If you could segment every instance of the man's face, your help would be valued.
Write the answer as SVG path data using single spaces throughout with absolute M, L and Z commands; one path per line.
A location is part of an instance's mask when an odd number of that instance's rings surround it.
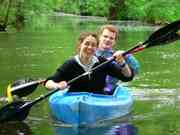
M 112 49 L 112 48 L 114 45 L 116 41 L 116 33 L 112 32 L 107 29 L 104 29 L 100 36 L 99 37 L 99 49 L 106 50 Z

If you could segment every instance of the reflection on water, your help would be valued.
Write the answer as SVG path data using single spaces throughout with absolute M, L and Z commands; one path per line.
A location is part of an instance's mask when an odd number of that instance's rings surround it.
M 112 127 L 106 134 L 107 135 L 138 135 L 138 131 L 137 127 L 136 127 L 133 125 L 126 123 L 118 125 Z
M 153 100 L 166 102 L 167 101 L 171 101 L 175 99 L 175 97 L 176 99 L 179 94 L 180 96 L 180 93 L 178 89 L 174 89 L 160 88 L 156 89 L 158 88 L 150 88 L 150 86 L 147 86 L 147 87 L 148 88 L 144 88 L 142 87 L 146 87 L 146 86 L 141 85 L 141 86 L 140 90 L 139 88 L 133 88 L 133 90 L 131 92 L 135 100 L 141 101 L 145 100 L 149 100 L 153 101 Z
M 73 126 L 61 124 L 58 124 L 52 123 L 48 125 L 54 128 L 54 133 L 49 133 L 45 131 L 44 134 L 51 135 L 138 135 L 138 128 L 134 125 L 132 123 L 126 122 L 119 122 L 115 121 L 113 122 L 103 123 L 99 125 L 84 126 L 80 127 Z M 33 121 L 19 122 L 12 122 L 1 124 L 0 125 L 0 135 L 32 135 L 34 134 L 31 129 L 36 128 L 40 128 L 42 123 L 44 123 L 47 125 L 48 122 L 49 124 L 49 121 L 42 121 L 36 120 L 34 119 Z M 44 126 L 44 130 L 46 130 L 45 128 Z
M 23 122 L 10 122 L 8 123 L 0 124 L 0 135 L 31 135 L 32 133 L 32 132 L 29 126 L 27 126 L 29 125 Z
M 68 127 L 60 126 L 60 125 L 55 127 L 55 129 L 56 135 L 138 135 L 138 131 L 137 127 L 134 126 L 134 125 L 127 123 L 116 123 L 109 125 L 110 124 L 101 126 L 83 127 Z

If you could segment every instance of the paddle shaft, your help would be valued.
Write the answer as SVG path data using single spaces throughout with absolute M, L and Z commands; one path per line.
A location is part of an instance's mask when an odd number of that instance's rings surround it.
M 152 46 L 154 41 L 154 43 L 158 42 L 156 41 L 158 38 L 156 40 L 152 40 L 154 35 L 152 34 L 146 41 L 142 43 L 138 43 L 136 46 L 129 49 L 122 54 L 124 56 L 129 55 L 127 54 L 132 54 L 142 51 L 146 48 L 150 46 L 151 44 Z M 91 73 L 97 69 L 108 63 L 112 62 L 115 58 L 116 57 L 111 57 L 110 59 L 104 62 L 93 68 L 89 71 L 82 74 L 76 77 L 69 81 L 68 81 L 67 85 L 72 85 L 70 84 L 82 77 Z M 54 89 L 56 90 L 53 90 L 44 95 L 42 95 L 34 100 L 35 101 L 33 101 L 28 104 L 33 104 L 31 105 L 35 104 L 40 101 L 48 97 L 54 93 L 60 90 L 58 89 Z M 159 29 L 161 30 L 164 28 Z M 156 33 L 159 31 L 154 32 Z M 41 81 L 44 82 L 44 80 Z M 159 39 L 161 39 L 160 37 Z
M 77 80 L 84 76 L 85 76 L 91 73 L 97 69 L 108 63 L 112 62 L 112 61 L 116 58 L 112 57 L 110 59 L 106 61 L 91 69 L 91 70 L 80 75 L 67 82 L 67 85 L 72 85 L 70 84 Z M 123 53 L 123 56 L 127 55 L 127 54 L 139 52 L 145 49 L 146 48 L 145 43 L 146 45 L 147 41 L 143 43 L 140 43 L 134 47 L 130 49 Z M 48 97 L 58 91 L 60 90 L 58 89 L 54 89 L 56 90 L 51 90 L 51 91 L 44 95 L 42 95 L 37 98 L 33 101 L 29 102 L 28 105 L 32 105 L 31 106 L 37 103 L 38 102 L 39 102 L 44 99 Z
M 168 26 L 163 27 L 152 33 L 146 41 L 142 43 L 138 43 L 135 47 L 131 48 L 125 52 L 124 51 L 123 56 L 126 56 L 128 54 L 133 54 L 140 51 L 144 50 L 145 48 L 152 47 L 157 45 L 164 44 L 175 41 L 176 40 L 180 39 L 180 37 L 179 33 L 175 33 L 180 29 L 180 20 L 178 20 L 172 23 L 167 25 Z M 37 80 L 39 81 L 35 81 L 13 88 L 13 90 L 27 88 L 29 86 L 40 84 L 45 82 L 45 80 Z M 73 79 L 72 81 L 77 79 L 81 77 L 82 76 L 89 74 L 98 68 L 114 60 L 114 57 L 111 57 L 109 60 L 95 67 L 89 71 Z

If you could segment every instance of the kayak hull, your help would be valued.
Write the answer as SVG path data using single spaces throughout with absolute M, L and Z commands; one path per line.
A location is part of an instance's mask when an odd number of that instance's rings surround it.
M 53 94 L 49 99 L 49 104 L 51 112 L 52 117 L 56 120 L 62 122 L 66 124 L 77 125 L 89 125 L 94 124 L 101 121 L 108 120 L 109 120 L 122 117 L 128 114 L 132 109 L 133 99 L 129 92 L 128 88 L 126 87 L 119 86 L 115 91 L 113 95 L 112 96 L 99 94 L 94 94 L 86 92 L 63 93 L 60 91 Z

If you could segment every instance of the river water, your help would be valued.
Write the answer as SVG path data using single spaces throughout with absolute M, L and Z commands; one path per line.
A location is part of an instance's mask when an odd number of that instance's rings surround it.
M 164 45 L 144 50 L 144 51 L 136 54 L 135 57 L 139 60 L 141 68 L 138 76 L 131 82 L 123 85 L 128 85 L 135 100 L 132 113 L 125 118 L 116 120 L 98 125 L 89 127 L 84 127 L 78 128 L 60 124 L 53 122 L 49 114 L 49 109 L 47 100 L 45 100 L 33 107 L 28 117 L 24 122 L 16 123 L 11 123 L 4 125 L 0 125 L 0 135 L 38 135 L 42 134 L 47 135 L 113 135 L 117 134 L 121 135 L 176 135 L 180 134 L 180 63 L 180 45 L 178 47 L 179 41 L 165 46 Z M 76 39 L 81 31 L 96 31 L 103 24 L 109 23 L 103 18 L 89 18 L 73 16 L 56 16 L 50 17 L 46 29 L 37 27 L 27 28 L 20 32 L 0 33 L 0 69 L 1 73 L 0 78 L 0 106 L 3 106 L 4 102 L 3 100 L 6 94 L 6 87 L 15 80 L 26 78 L 32 78 L 34 79 L 45 78 L 55 71 L 56 68 L 66 59 L 74 55 Z M 157 29 L 157 27 L 133 22 L 120 22 L 117 21 L 113 22 L 120 30 L 120 34 L 118 43 L 115 49 L 121 49 L 126 50 L 141 41 L 145 41 L 152 32 Z M 30 101 L 42 94 L 46 93 L 48 91 L 40 85 L 35 92 L 27 97 Z

